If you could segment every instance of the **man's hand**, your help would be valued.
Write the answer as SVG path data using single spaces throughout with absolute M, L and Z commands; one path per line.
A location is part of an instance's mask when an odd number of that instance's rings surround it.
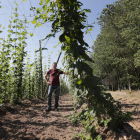
M 48 77 L 47 73 L 44 77 L 44 78 L 48 85 L 49 84 L 51 83 L 48 81 L 47 80 L 47 75 Z
M 65 73 L 64 71 L 63 74 L 67 75 L 71 75 L 67 72 Z
M 50 82 L 46 81 L 48 82 L 46 83 L 50 85 Z

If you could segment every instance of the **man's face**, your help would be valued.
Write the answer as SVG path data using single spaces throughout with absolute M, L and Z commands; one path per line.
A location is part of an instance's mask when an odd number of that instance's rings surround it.
M 55 68 L 56 70 L 57 65 L 55 62 L 53 65 L 54 70 Z

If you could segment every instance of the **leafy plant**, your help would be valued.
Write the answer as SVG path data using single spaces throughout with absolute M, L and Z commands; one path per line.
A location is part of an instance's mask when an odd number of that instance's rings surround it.
M 48 0 L 43 4 L 42 2 L 39 4 L 45 8 L 36 8 L 36 16 L 32 23 L 38 25 L 42 19 L 42 23 L 48 22 L 52 22 L 52 30 L 51 34 L 47 35 L 46 38 L 55 37 L 55 34 L 61 31 L 62 32 L 59 37 L 59 41 L 64 44 L 61 48 L 64 52 L 65 50 L 64 63 L 66 64 L 65 68 L 71 73 L 71 86 L 73 86 L 75 90 L 73 94 L 77 100 L 77 103 L 83 104 L 86 103 L 87 105 L 87 109 L 84 114 L 80 115 L 76 115 L 78 121 L 82 120 L 82 124 L 88 124 L 84 127 L 88 133 L 95 129 L 95 126 L 90 126 L 90 118 L 98 123 L 102 122 L 111 129 L 115 131 L 120 127 L 122 127 L 123 122 L 127 120 L 127 118 L 130 114 L 126 113 L 124 118 L 124 113 L 122 113 L 120 103 L 114 100 L 111 94 L 102 92 L 102 86 L 99 78 L 95 76 L 93 70 L 86 62 L 93 63 L 92 59 L 87 55 L 88 49 L 89 48 L 88 44 L 84 41 L 83 36 L 84 34 L 82 30 L 93 27 L 90 25 L 85 25 L 86 19 L 86 15 L 85 13 L 91 11 L 86 9 L 81 9 L 82 3 L 77 0 L 57 0 L 57 2 L 52 2 Z M 104 119 L 101 119 L 101 115 L 109 118 L 108 120 Z M 85 120 L 81 118 L 84 115 Z M 91 132 L 94 133 L 94 131 Z

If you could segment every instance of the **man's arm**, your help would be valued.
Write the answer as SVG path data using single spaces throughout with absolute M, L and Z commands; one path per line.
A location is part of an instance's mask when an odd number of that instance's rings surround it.
M 47 83 L 50 84 L 50 83 L 47 79 L 48 74 L 45 74 L 44 78 Z
M 59 74 L 71 75 L 67 72 L 65 72 L 61 70 L 59 70 Z

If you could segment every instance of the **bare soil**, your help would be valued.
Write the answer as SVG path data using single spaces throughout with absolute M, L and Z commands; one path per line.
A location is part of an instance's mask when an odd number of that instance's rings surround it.
M 74 110 L 73 103 L 75 101 L 69 100 L 72 98 L 70 94 L 67 94 L 60 96 L 59 105 L 59 110 L 57 111 L 52 110 L 52 111 L 46 113 L 45 111 L 47 103 L 46 101 L 39 99 L 34 99 L 30 101 L 26 99 L 22 101 L 25 103 L 18 105 L 12 105 L 7 103 L 4 107 L 0 107 L 0 140 L 70 140 L 74 139 L 73 136 L 76 133 L 82 132 L 83 129 L 82 126 L 77 126 L 71 123 L 69 119 L 67 117 L 73 114 L 73 108 Z M 100 133 L 101 134 L 103 139 L 106 140 L 140 140 L 140 99 L 138 95 L 138 94 L 129 95 L 127 92 L 123 91 L 121 92 L 110 92 L 115 99 L 121 101 L 122 105 L 123 111 L 130 111 L 134 113 L 133 118 L 135 118 L 131 121 L 126 123 L 124 127 L 124 130 L 121 130 L 121 132 L 112 134 L 112 132 L 102 128 L 98 128 L 98 133 Z M 54 98 L 52 101 L 52 107 L 54 103 Z
M 110 92 L 112 91 L 108 92 L 111 93 L 113 97 L 114 97 L 116 101 L 117 100 L 121 102 L 123 112 L 127 112 L 128 111 L 133 113 L 132 118 L 133 116 L 133 120 L 126 123 L 130 124 L 129 125 L 128 131 L 126 127 L 125 130 L 127 134 L 127 137 L 128 135 L 130 140 L 131 140 L 135 139 L 133 140 L 140 140 L 140 91 L 132 91 L 131 93 L 127 90 L 121 90 L 123 91 Z

